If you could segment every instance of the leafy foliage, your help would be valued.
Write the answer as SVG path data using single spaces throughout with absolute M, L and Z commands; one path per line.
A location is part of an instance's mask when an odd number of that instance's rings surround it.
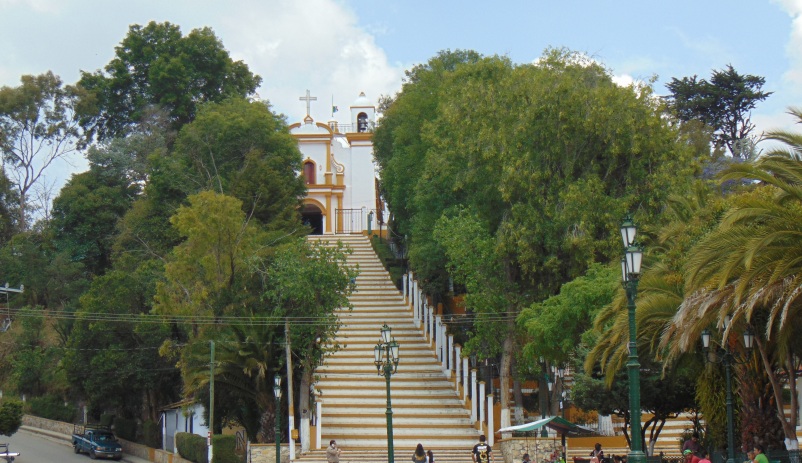
M 42 176 L 52 163 L 58 159 L 67 157 L 76 150 L 80 129 L 74 117 L 78 104 L 80 89 L 64 87 L 60 78 L 51 72 L 36 76 L 26 75 L 21 77 L 21 85 L 15 88 L 5 87 L 0 88 L 0 152 L 4 161 L 4 171 L 8 165 L 10 177 L 16 191 L 16 198 L 18 202 L 16 223 L 20 231 L 28 230 L 31 209 L 31 195 L 36 185 L 45 188 L 40 182 Z
M 376 135 L 376 153 L 392 210 L 402 188 L 405 195 L 397 222 L 409 236 L 410 264 L 427 291 L 441 291 L 448 273 L 467 288 L 466 307 L 476 314 L 476 324 L 465 350 L 485 356 L 501 356 L 501 382 L 508 381 L 516 337 L 522 335 L 514 322 L 521 309 L 557 294 L 561 285 L 583 275 L 592 263 L 616 261 L 620 252 L 615 227 L 625 211 L 636 209 L 645 222 L 658 222 L 665 200 L 671 192 L 686 189 L 707 154 L 666 122 L 648 86 L 620 87 L 613 82 L 607 70 L 581 55 L 564 50 L 548 50 L 536 64 L 514 65 L 503 57 L 472 57 L 452 67 L 440 65 L 429 83 L 429 69 L 421 68 L 421 80 L 411 79 L 391 103 Z M 502 388 L 501 407 L 506 408 L 509 400 L 507 388 Z M 560 346 L 547 346 L 554 353 Z
M 642 426 L 642 445 L 648 441 L 653 444 L 657 441 L 664 424 L 669 419 L 678 417 L 682 413 L 692 408 L 694 403 L 695 383 L 690 371 L 683 369 L 674 369 L 669 374 L 663 375 L 659 364 L 641 356 L 641 377 L 640 390 L 641 404 L 643 411 L 652 415 Z M 599 375 L 583 373 L 576 374 L 572 397 L 577 406 L 583 409 L 596 410 L 601 414 L 614 414 L 625 419 L 625 435 L 629 444 L 633 436 L 629 435 L 630 418 L 628 377 L 624 370 L 620 370 L 615 373 L 614 381 L 611 385 Z M 640 448 L 647 449 L 646 444 Z
M 16 401 L 4 400 L 0 406 L 0 435 L 11 436 L 18 430 L 22 423 L 23 410 L 22 403 Z
M 666 86 L 671 93 L 668 99 L 670 110 L 683 122 L 698 120 L 714 129 L 713 141 L 719 146 L 725 146 L 735 159 L 746 160 L 752 156 L 751 149 L 744 149 L 743 142 L 748 139 L 755 127 L 751 119 L 751 111 L 757 104 L 770 96 L 773 92 L 765 92 L 761 90 L 765 82 L 765 78 L 752 75 L 741 75 L 731 65 L 727 65 L 726 69 L 713 71 L 710 80 L 700 79 L 696 76 L 679 79 L 674 78 Z
M 527 352 L 529 359 L 543 357 L 560 362 L 567 362 L 577 351 L 582 342 L 582 335 L 592 328 L 592 322 L 599 310 L 610 303 L 619 286 L 619 270 L 610 266 L 603 266 L 599 264 L 591 264 L 586 274 L 562 285 L 559 294 L 524 309 L 519 316 L 527 332 L 529 341 L 524 348 Z
M 85 269 L 94 275 L 100 275 L 111 267 L 112 247 L 117 231 L 117 222 L 130 207 L 139 191 L 138 186 L 129 182 L 127 178 L 118 176 L 94 166 L 87 172 L 73 175 L 53 203 L 53 215 L 51 223 L 55 237 L 55 246 L 69 256 L 71 261 L 82 263 Z
M 132 442 L 136 442 L 137 430 L 137 424 L 136 420 L 119 417 L 115 417 L 113 425 L 114 427 L 115 433 L 118 437 Z
M 31 397 L 28 401 L 29 413 L 33 415 L 52 420 L 60 421 L 69 423 L 73 422 L 77 410 L 72 405 L 65 405 L 64 399 L 58 396 L 51 394 L 38 397 Z
M 733 165 L 722 174 L 722 180 L 757 180 L 747 185 L 743 193 L 733 197 L 731 206 L 718 225 L 693 248 L 686 270 L 686 289 L 689 293 L 664 336 L 673 353 L 691 350 L 702 329 L 723 327 L 726 316 L 731 315 L 734 321 L 721 331 L 719 344 L 735 349 L 736 345 L 732 340 L 750 326 L 755 332 L 755 345 L 764 373 L 771 385 L 773 403 L 787 439 L 796 440 L 795 426 L 798 410 L 796 384 L 800 346 L 796 333 L 800 326 L 798 297 L 799 263 L 795 256 L 799 255 L 798 241 L 802 193 L 802 165 L 797 154 L 799 137 L 784 131 L 768 134 L 787 144 L 785 148 L 770 152 L 765 156 L 751 162 Z M 787 377 L 790 390 L 790 416 L 786 417 L 781 374 Z M 794 109 L 794 114 L 802 120 L 802 113 Z M 764 414 L 760 411 L 755 411 L 755 420 Z
M 208 27 L 194 30 L 184 37 L 178 26 L 168 22 L 158 23 L 152 21 L 147 26 L 131 25 L 127 35 L 116 49 L 115 58 L 105 66 L 104 71 L 83 72 L 78 85 L 90 93 L 81 122 L 89 137 L 96 136 L 100 141 L 127 135 L 146 115 L 154 106 L 166 111 L 172 126 L 176 129 L 193 120 L 200 105 L 208 101 L 220 101 L 233 96 L 245 97 L 251 95 L 261 82 L 261 78 L 251 73 L 246 63 L 232 60 L 222 43 Z
M 208 463 L 208 454 L 206 440 L 204 437 L 189 433 L 176 433 L 176 447 L 180 456 L 195 463 Z
M 213 463 L 241 463 L 242 458 L 235 453 L 236 447 L 236 436 L 232 435 L 217 435 L 212 438 L 213 454 Z

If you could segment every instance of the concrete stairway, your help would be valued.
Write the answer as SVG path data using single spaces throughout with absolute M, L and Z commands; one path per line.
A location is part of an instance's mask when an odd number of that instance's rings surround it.
M 455 392 L 454 381 L 446 377 L 430 345 L 414 325 L 412 311 L 393 284 L 367 238 L 363 236 L 338 235 L 334 236 L 310 236 L 309 240 L 334 243 L 339 239 L 353 251 L 348 260 L 349 265 L 358 266 L 357 289 L 351 297 L 352 311 L 342 310 L 338 314 L 343 323 L 335 338 L 342 348 L 328 358 L 316 371 L 322 406 L 322 441 L 325 445 L 333 438 L 343 450 L 341 461 L 386 461 L 386 383 L 384 377 L 378 376 L 373 357 L 373 348 L 380 340 L 380 328 L 385 322 L 392 330 L 392 335 L 400 346 L 400 360 L 397 372 L 391 378 L 394 446 L 398 461 L 409 460 L 418 442 L 434 451 L 436 461 L 448 461 L 452 454 L 456 461 L 466 462 L 479 434 L 470 422 L 470 415 Z M 303 461 L 325 461 L 325 453 L 314 452 L 303 456 Z

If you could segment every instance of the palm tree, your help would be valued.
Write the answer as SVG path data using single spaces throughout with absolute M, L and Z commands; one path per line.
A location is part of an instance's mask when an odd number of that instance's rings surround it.
M 782 424 L 788 450 L 798 448 L 795 426 L 798 412 L 796 387 L 798 340 L 797 332 L 802 326 L 802 246 L 802 135 L 784 131 L 775 131 L 768 134 L 767 139 L 783 142 L 785 146 L 771 151 L 754 161 L 730 166 L 721 176 L 722 182 L 741 182 L 745 191 L 733 197 L 732 206 L 723 217 L 718 227 L 693 248 L 686 269 L 685 287 L 688 293 L 663 337 L 664 343 L 675 354 L 693 349 L 704 329 L 712 325 L 723 327 L 725 318 L 730 315 L 733 321 L 723 331 L 721 344 L 727 343 L 739 331 L 752 327 L 758 331 L 755 341 L 760 360 L 771 383 L 777 415 Z M 785 418 L 782 375 L 787 378 L 791 393 L 791 415 Z M 790 112 L 802 123 L 802 111 L 795 109 Z
M 214 375 L 217 403 L 214 410 L 219 411 L 224 407 L 219 402 L 221 397 L 234 398 L 239 405 L 227 410 L 228 418 L 233 418 L 244 426 L 249 436 L 254 436 L 258 442 L 266 442 L 274 436 L 272 429 L 276 414 L 273 392 L 273 376 L 282 368 L 283 332 L 282 320 L 278 317 L 273 324 L 260 319 L 248 324 L 219 327 L 212 335 L 215 341 Z M 183 348 L 181 363 L 185 397 L 207 396 L 210 384 L 210 357 L 209 342 L 199 339 Z M 216 423 L 226 419 L 222 414 L 216 414 Z

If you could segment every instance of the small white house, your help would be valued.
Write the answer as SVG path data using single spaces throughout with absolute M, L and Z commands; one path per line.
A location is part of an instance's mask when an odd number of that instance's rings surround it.
M 164 450 L 177 453 L 175 441 L 175 435 L 181 432 L 185 432 L 207 437 L 209 429 L 204 423 L 204 407 L 190 400 L 185 400 L 166 406 L 161 410 L 162 432 L 163 439 L 162 446 Z

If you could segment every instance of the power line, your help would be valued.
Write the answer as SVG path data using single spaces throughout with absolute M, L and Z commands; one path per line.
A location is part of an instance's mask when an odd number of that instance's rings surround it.
M 83 321 L 97 321 L 149 324 L 182 323 L 201 325 L 259 326 L 271 326 L 276 327 L 283 326 L 286 320 L 293 324 L 313 326 L 330 326 L 332 321 L 316 316 L 300 316 L 296 315 L 284 316 L 273 316 L 213 315 L 148 314 L 81 312 L 50 311 L 46 314 L 30 311 L 12 310 L 13 315 L 19 317 L 32 317 L 45 316 L 51 319 Z M 452 322 L 474 321 L 479 320 L 487 322 L 504 322 L 516 319 L 518 314 L 506 313 L 472 313 L 464 315 L 452 315 Z M 343 317 L 335 314 L 339 322 L 347 324 Z

